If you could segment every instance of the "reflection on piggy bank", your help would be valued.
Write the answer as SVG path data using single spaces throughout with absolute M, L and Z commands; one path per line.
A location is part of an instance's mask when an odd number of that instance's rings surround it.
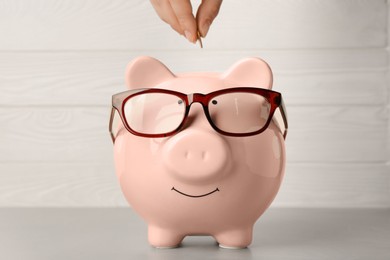
M 256 221 L 271 203 L 278 191 L 284 174 L 285 162 L 285 151 L 284 140 L 287 129 L 287 121 L 281 94 L 272 90 L 272 73 L 269 67 L 263 60 L 256 58 L 247 58 L 235 64 L 226 73 L 189 73 L 176 75 L 160 62 L 150 57 L 140 57 L 129 64 L 126 73 L 126 80 L 129 90 L 113 96 L 113 106 L 110 123 L 111 136 L 114 142 L 114 152 L 116 172 L 124 195 L 129 203 L 148 224 L 148 237 L 151 245 L 158 248 L 177 247 L 186 235 L 209 235 L 214 237 L 221 247 L 230 248 L 245 248 L 251 243 L 253 226 Z

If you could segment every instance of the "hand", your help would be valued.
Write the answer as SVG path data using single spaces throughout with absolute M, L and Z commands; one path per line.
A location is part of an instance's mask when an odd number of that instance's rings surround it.
M 199 30 L 201 38 L 207 35 L 210 25 L 218 14 L 222 1 L 223 0 L 202 0 L 202 2 L 198 8 L 197 13 L 195 18 L 192 12 L 192 6 L 190 0 L 150 0 L 156 12 L 163 21 L 167 23 L 176 31 L 180 34 L 185 36 L 190 42 L 195 43 L 197 39 L 197 34 Z

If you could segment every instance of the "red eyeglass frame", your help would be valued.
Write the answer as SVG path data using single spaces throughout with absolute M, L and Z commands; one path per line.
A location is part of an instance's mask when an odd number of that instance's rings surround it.
M 194 103 L 200 103 L 203 107 L 206 118 L 214 130 L 221 134 L 229 136 L 240 137 L 255 135 L 260 133 L 267 129 L 273 117 L 275 110 L 279 107 L 285 128 L 283 135 L 284 140 L 286 138 L 288 127 L 287 116 L 285 107 L 281 93 L 271 90 L 252 87 L 238 87 L 234 88 L 231 88 L 219 90 L 206 94 L 199 93 L 185 94 L 180 92 L 164 89 L 152 88 L 148 88 L 129 90 L 116 94 L 112 96 L 112 106 L 109 127 L 109 131 L 113 142 L 115 142 L 115 137 L 112 128 L 115 112 L 116 109 L 126 130 L 135 135 L 143 137 L 154 138 L 165 137 L 173 135 L 179 132 L 185 124 L 187 120 L 191 105 Z M 184 117 L 180 125 L 174 130 L 170 132 L 161 134 L 146 134 L 137 132 L 130 128 L 124 115 L 124 105 L 129 98 L 146 93 L 161 93 L 175 95 L 185 102 L 186 107 Z M 222 94 L 235 93 L 237 92 L 258 94 L 265 98 L 271 105 L 269 116 L 264 126 L 260 129 L 256 131 L 247 133 L 232 133 L 221 130 L 212 122 L 208 109 L 208 105 L 211 99 Z

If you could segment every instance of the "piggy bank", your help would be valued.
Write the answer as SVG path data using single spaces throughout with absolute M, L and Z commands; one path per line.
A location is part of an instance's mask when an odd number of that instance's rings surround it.
M 125 198 L 131 206 L 148 224 L 148 240 L 151 245 L 158 248 L 170 248 L 179 246 L 185 236 L 198 235 L 208 235 L 214 237 L 221 248 L 244 248 L 251 244 L 254 223 L 270 205 L 277 193 L 284 175 L 285 163 L 285 148 L 284 141 L 287 129 L 287 119 L 281 94 L 271 90 L 272 82 L 272 73 L 270 67 L 260 58 L 249 58 L 239 61 L 224 73 L 201 72 L 176 75 L 158 60 L 150 57 L 138 57 L 127 66 L 126 79 L 128 90 L 113 96 L 113 105 L 110 122 L 110 130 L 114 145 L 114 157 L 116 173 Z

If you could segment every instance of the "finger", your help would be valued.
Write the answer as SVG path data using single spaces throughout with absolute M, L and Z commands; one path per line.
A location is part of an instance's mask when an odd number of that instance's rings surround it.
M 168 24 L 177 32 L 182 35 L 184 35 L 184 31 L 182 30 L 180 25 L 172 8 L 169 2 L 169 0 L 150 0 L 156 12 L 160 18 L 162 20 Z
M 174 13 L 176 14 L 177 21 L 178 21 L 182 29 L 184 34 L 189 41 L 195 43 L 195 42 L 197 38 L 197 27 L 195 17 L 193 16 L 191 2 L 188 0 L 169 0 L 170 3 Z
M 197 11 L 197 17 L 196 15 L 198 29 L 202 37 L 206 36 L 213 21 L 215 19 L 219 12 L 221 4 L 222 4 L 222 0 L 203 0 Z

